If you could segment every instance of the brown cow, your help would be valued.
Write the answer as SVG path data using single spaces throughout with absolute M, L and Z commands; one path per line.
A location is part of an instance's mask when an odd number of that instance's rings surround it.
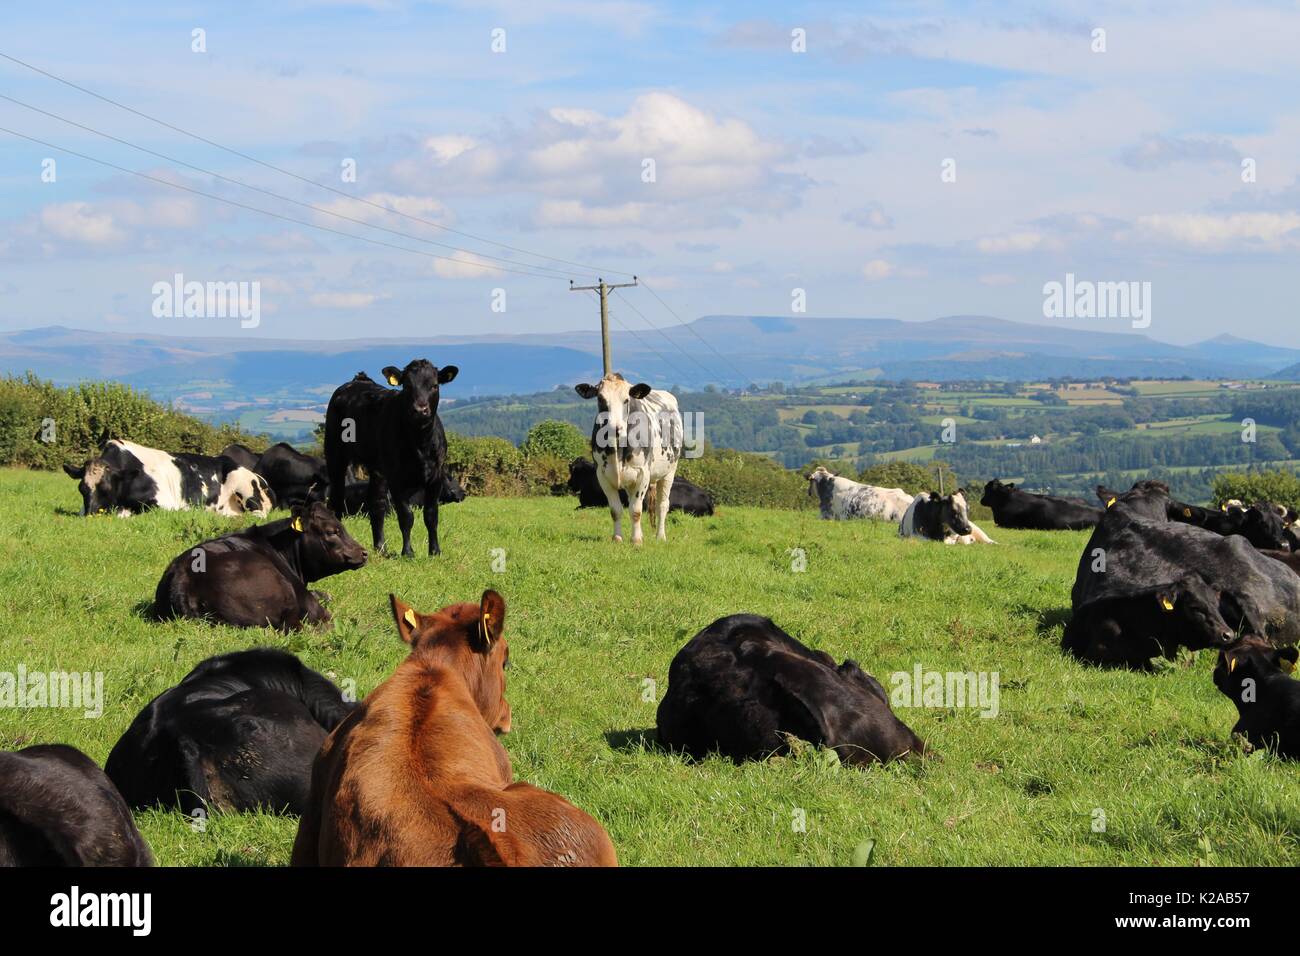
M 292 856 L 293 865 L 420 866 L 477 865 L 617 865 L 614 847 L 600 824 L 558 795 L 522 782 L 513 782 L 509 757 L 494 734 L 510 730 L 511 712 L 504 693 L 509 652 L 503 633 L 505 601 L 497 592 L 487 589 L 478 604 L 460 603 L 423 615 L 390 594 L 398 634 L 412 648 L 408 658 L 328 736 L 314 764 L 307 812 L 302 817 Z

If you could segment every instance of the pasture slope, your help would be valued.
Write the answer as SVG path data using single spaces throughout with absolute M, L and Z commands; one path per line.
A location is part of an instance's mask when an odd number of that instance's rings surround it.
M 574 511 L 572 499 L 473 499 L 445 510 L 442 558 L 386 559 L 320 583 L 332 596 L 334 630 L 286 636 L 193 623 L 151 624 L 140 616 L 169 557 L 232 524 L 207 513 L 155 513 L 127 520 L 77 517 L 74 484 L 60 474 L 0 471 L 0 669 L 103 671 L 106 710 L 99 720 L 61 709 L 0 710 L 0 748 L 58 741 L 76 745 L 100 763 L 139 708 L 208 655 L 262 643 L 288 648 L 312 667 L 355 682 L 362 695 L 387 676 L 403 655 L 386 607 L 390 590 L 424 610 L 476 597 L 489 585 L 506 596 L 515 730 L 504 738 L 518 777 L 560 792 L 607 826 L 624 865 L 848 865 L 863 841 L 874 840 L 873 865 L 1300 864 L 1300 769 L 1263 754 L 1246 755 L 1229 738 L 1234 709 L 1212 686 L 1209 653 L 1154 675 L 1095 671 L 1063 658 L 1057 647 L 1083 533 L 993 531 L 1001 546 L 952 548 L 898 539 L 891 524 L 820 522 L 814 514 L 728 507 L 714 519 L 672 518 L 667 545 L 614 546 L 604 510 Z M 809 747 L 791 757 L 738 766 L 713 758 L 696 765 L 657 751 L 652 742 L 656 703 L 643 700 L 644 679 L 653 678 L 661 697 L 671 656 L 698 628 L 737 610 L 763 613 L 812 646 L 856 659 L 889 688 L 893 671 L 998 671 L 1001 683 L 1000 716 L 981 719 L 976 709 L 902 710 L 900 714 L 944 759 L 865 770 L 845 769 Z M 139 813 L 142 831 L 163 865 L 279 865 L 288 860 L 297 820 L 272 814 L 215 815 L 200 833 L 176 812 Z M 806 548 L 807 572 L 793 574 L 787 548 Z M 506 571 L 492 571 L 494 548 L 505 548 Z M 350 519 L 351 533 L 368 545 L 368 526 Z M 1094 832 L 1095 809 L 1105 812 L 1105 832 Z M 793 827 L 796 808 L 805 811 L 806 832 Z

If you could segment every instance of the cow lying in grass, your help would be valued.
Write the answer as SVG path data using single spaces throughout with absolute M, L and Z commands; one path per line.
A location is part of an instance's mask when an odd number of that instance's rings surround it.
M 925 753 L 924 743 L 892 712 L 883 687 L 850 659 L 839 665 L 825 652 L 810 650 L 766 618 L 741 613 L 719 619 L 692 638 L 675 656 L 669 670 L 669 684 L 657 713 L 657 735 L 661 744 L 699 759 L 715 751 L 737 762 L 789 751 L 788 734 L 836 751 L 846 764 L 865 764 Z
M 899 536 L 905 538 L 916 537 L 951 544 L 996 543 L 969 519 L 967 503 L 963 489 L 946 496 L 941 496 L 936 492 L 921 492 L 913 500 L 900 521 Z
M 1100 519 L 1101 509 L 1087 504 L 1080 499 L 1071 499 L 1030 493 L 1016 487 L 1014 483 L 1004 483 L 995 479 L 987 483 L 980 503 L 992 509 L 995 523 L 1001 527 L 1040 530 L 1077 530 L 1095 526 Z
M 327 734 L 353 709 L 334 684 L 287 652 L 271 648 L 259 648 L 212 657 L 199 664 L 176 686 L 157 696 L 140 712 L 112 750 L 104 769 L 130 805 L 137 809 L 178 806 L 188 814 L 202 807 L 230 811 L 269 810 L 302 813 L 306 805 L 312 762 Z
M 16 752 L 0 753 L 0 867 L 69 867 L 92 866 L 129 867 L 152 866 L 151 852 L 137 829 L 127 805 L 111 781 L 89 757 L 69 745 L 36 745 Z
M 832 474 L 823 466 L 819 466 L 808 475 L 809 486 L 808 495 L 818 498 L 821 518 L 828 520 L 842 520 L 858 518 L 879 518 L 893 522 L 900 521 L 913 501 L 913 496 L 898 488 L 886 488 L 863 484 Z
M 1233 621 L 1240 622 L 1241 612 L 1231 595 L 1222 595 L 1193 573 L 1174 582 L 1127 595 L 1099 599 L 1079 608 L 1065 628 L 1061 647 L 1078 659 L 1104 666 L 1125 667 L 1137 670 L 1151 670 L 1151 659 L 1158 657 L 1173 658 L 1179 646 L 1195 650 L 1223 646 L 1235 638 L 1234 625 L 1227 622 L 1221 608 L 1232 608 Z
M 368 502 L 370 494 L 369 481 L 364 479 L 353 479 L 350 474 L 346 481 L 343 515 L 368 515 Z M 459 503 L 465 499 L 466 491 L 454 475 L 448 472 L 443 479 L 439 496 L 439 504 Z M 424 507 L 424 489 L 416 489 L 408 500 L 408 504 L 413 507 Z
M 1257 503 L 1247 507 L 1226 504 L 1219 510 L 1204 508 L 1170 500 L 1167 511 L 1170 520 L 1194 525 L 1224 536 L 1235 534 L 1243 536 L 1255 547 L 1262 550 L 1289 550 L 1290 546 L 1283 519 L 1274 506 L 1264 503 Z
M 99 455 L 78 468 L 66 463 L 62 470 L 77 482 L 83 501 L 81 515 L 105 514 L 130 515 L 154 508 L 162 510 L 185 510 L 192 507 L 205 508 L 227 516 L 246 514 L 266 515 L 275 502 L 272 492 L 264 479 L 228 458 L 185 453 L 173 454 L 122 440 L 111 440 L 105 444 Z
M 173 558 L 158 583 L 151 612 L 156 620 L 187 616 L 243 627 L 267 626 L 286 631 L 308 624 L 325 624 L 331 619 L 318 594 L 306 588 L 309 583 L 366 564 L 366 550 L 350 536 L 342 524 L 326 506 L 318 502 L 308 506 L 295 506 L 290 517 L 207 540 Z
M 1232 700 L 1240 717 L 1233 729 L 1233 733 L 1241 733 L 1255 747 L 1271 749 L 1282 757 L 1300 758 L 1300 683 L 1291 676 L 1300 654 L 1294 646 L 1279 648 L 1258 637 L 1248 636 L 1221 650 L 1213 676 L 1214 682 L 1221 692 Z
M 478 604 L 462 603 L 425 615 L 390 595 L 398 636 L 412 648 L 408 658 L 329 736 L 313 766 L 310 804 L 301 821 L 292 854 L 293 865 L 508 865 L 527 866 L 616 865 L 615 850 L 598 822 L 556 794 L 513 780 L 509 757 L 495 736 L 511 729 L 511 711 L 504 694 L 509 651 L 503 633 L 505 603 L 499 594 L 488 589 Z

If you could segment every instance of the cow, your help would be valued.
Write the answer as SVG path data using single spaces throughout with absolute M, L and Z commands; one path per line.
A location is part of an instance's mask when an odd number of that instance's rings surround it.
M 64 463 L 64 472 L 78 482 L 83 501 L 82 515 L 115 513 L 122 517 L 154 508 L 162 510 L 184 510 L 194 507 L 206 508 L 227 516 L 246 514 L 266 515 L 274 504 L 274 496 L 262 477 L 227 458 L 186 453 L 174 454 L 114 438 L 105 444 L 99 455 L 79 467 Z
M 344 503 L 344 515 L 368 515 L 369 481 L 362 479 L 355 479 L 349 474 L 345 488 Z M 454 475 L 449 470 L 444 476 L 439 497 L 439 504 L 449 504 L 462 502 L 468 494 Z M 407 501 L 413 507 L 424 507 L 424 489 L 417 489 Z
M 835 475 L 823 466 L 819 466 L 808 475 L 808 496 L 818 498 L 821 518 L 825 520 L 842 520 L 858 518 L 879 518 L 893 522 L 900 522 L 913 500 L 913 496 L 898 488 L 886 488 L 863 484 Z
M 986 484 L 980 503 L 992 509 L 995 523 L 1001 527 L 1036 530 L 1079 530 L 1096 526 L 1101 516 L 1101 509 L 1083 503 L 1079 500 L 1026 492 L 1012 483 L 1005 483 L 993 478 Z
M 239 627 L 267 626 L 284 631 L 301 628 L 305 624 L 327 624 L 331 618 L 318 593 L 308 590 L 307 585 L 322 578 L 366 564 L 366 550 L 350 536 L 337 517 L 323 503 L 294 506 L 289 518 L 254 526 L 202 542 L 176 556 L 166 568 L 156 588 L 152 612 L 155 621 L 181 617 L 204 619 Z
M 221 450 L 220 455 L 229 458 L 238 465 L 256 473 L 260 472 L 258 466 L 261 454 L 252 450 L 240 443 L 231 443 Z
M 598 479 L 594 463 L 588 458 L 578 457 L 570 465 L 570 476 L 566 487 L 580 498 L 578 508 L 607 507 L 608 501 Z M 675 476 L 670 494 L 669 512 L 681 512 L 696 517 L 713 516 L 715 508 L 712 496 L 701 487 L 679 476 Z M 626 508 L 628 503 L 626 491 L 620 490 L 619 495 L 622 506 Z
M 324 444 L 329 480 L 329 505 L 336 514 L 344 512 L 347 467 L 360 465 L 370 478 L 368 503 L 374 550 L 386 553 L 384 525 L 390 488 L 403 540 L 402 557 L 415 557 L 410 540 L 414 517 L 408 500 L 417 489 L 425 492 L 424 522 L 428 535 L 428 554 L 440 555 L 438 535 L 439 495 L 446 471 L 446 435 L 437 411 L 441 386 L 454 380 L 459 370 L 452 364 L 439 369 L 425 359 L 415 359 L 401 369 L 388 365 L 383 371 L 386 381 L 397 390 L 382 387 L 362 372 L 333 392 L 327 407 Z
M 76 748 L 62 744 L 35 745 L 17 751 L 0 753 L 0 867 L 152 867 L 153 856 L 136 826 L 125 800 L 97 764 Z
M 1300 575 L 1300 554 L 1289 550 L 1260 549 L 1260 553 L 1287 566 L 1298 575 Z
M 254 470 L 266 480 L 276 497 L 278 504 L 284 508 L 314 500 L 325 500 L 328 482 L 326 466 L 322 459 L 298 451 L 288 444 L 283 442 L 273 445 L 262 453 Z
M 178 807 L 189 815 L 214 810 L 237 812 L 261 809 L 301 814 L 306 808 L 312 762 L 324 739 L 353 709 L 333 683 L 284 650 L 263 647 L 219 655 L 202 661 L 177 685 L 158 695 L 139 713 L 111 751 L 104 769 L 132 808 Z
M 1153 657 L 1172 659 L 1180 646 L 1194 650 L 1224 646 L 1235 638 L 1235 631 L 1223 615 L 1225 608 L 1238 621 L 1242 616 L 1231 595 L 1223 595 L 1195 574 L 1187 574 L 1175 581 L 1135 593 L 1096 600 L 1078 609 L 1064 629 L 1062 648 L 1077 659 L 1108 667 L 1123 667 L 1135 670 L 1151 670 Z
M 591 435 L 592 458 L 613 519 L 613 541 L 623 541 L 621 528 L 623 507 L 619 492 L 626 491 L 632 515 L 632 543 L 639 546 L 643 539 L 641 516 L 648 492 L 654 505 L 652 515 L 658 541 L 666 540 L 666 516 L 671 502 L 671 491 L 683 447 L 683 425 L 676 398 L 668 391 L 654 390 L 646 383 L 631 385 L 618 372 L 604 376 L 597 385 L 580 383 L 574 389 L 584 399 L 597 399 L 598 409 Z
M 920 492 L 913 500 L 904 514 L 899 526 L 899 536 L 905 538 L 917 537 L 929 540 L 941 541 L 946 544 L 997 543 L 970 520 L 964 490 L 959 490 L 943 497 L 936 492 Z
M 661 745 L 699 759 L 714 751 L 737 762 L 789 751 L 788 734 L 835 751 L 846 764 L 861 765 L 925 754 L 925 744 L 892 712 L 884 688 L 850 659 L 838 665 L 828 653 L 809 649 L 764 616 L 737 613 L 715 621 L 692 638 L 675 656 L 669 668 L 668 686 L 657 712 L 657 737 Z
M 327 738 L 313 766 L 309 807 L 301 819 L 290 862 L 297 866 L 616 865 L 615 849 L 600 824 L 560 796 L 514 779 L 509 757 L 495 735 L 511 728 L 511 709 L 505 697 L 505 672 L 510 653 L 504 635 L 505 601 L 496 591 L 486 590 L 478 603 L 458 603 L 431 614 L 421 613 L 391 594 L 390 602 L 399 638 L 411 647 L 409 655 Z
M 1300 639 L 1300 578 L 1285 566 L 1258 551 L 1241 535 L 1222 536 L 1208 530 L 1168 519 L 1170 497 L 1166 484 L 1145 480 L 1121 495 L 1102 488 L 1101 499 L 1109 504 L 1081 555 L 1070 599 L 1075 617 L 1095 602 L 1146 594 L 1196 574 L 1218 597 L 1219 614 L 1234 633 L 1254 633 L 1288 645 Z M 1121 631 L 1132 631 L 1120 620 Z
M 1232 729 L 1233 734 L 1242 734 L 1255 748 L 1266 748 L 1285 758 L 1300 758 L 1300 684 L 1292 676 L 1300 653 L 1295 646 L 1277 647 L 1261 638 L 1250 634 L 1220 651 L 1213 675 L 1215 686 L 1234 703 L 1240 717 Z
M 1247 507 L 1228 503 L 1218 510 L 1185 504 L 1171 499 L 1167 508 L 1167 515 L 1170 520 L 1194 525 L 1224 536 L 1235 534 L 1243 536 L 1257 548 L 1263 550 L 1290 550 L 1283 519 L 1274 506 L 1266 503 L 1257 503 Z

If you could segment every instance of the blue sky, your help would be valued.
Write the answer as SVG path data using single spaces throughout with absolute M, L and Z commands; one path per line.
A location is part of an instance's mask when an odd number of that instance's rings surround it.
M 643 275 L 678 314 L 790 314 L 793 289 L 805 289 L 808 315 L 922 318 L 973 313 L 1044 324 L 1043 284 L 1065 278 L 1151 282 L 1153 337 L 1187 343 L 1226 332 L 1300 348 L 1293 291 L 1300 237 L 1300 7 L 1293 3 L 1198 4 L 1090 3 L 819 3 L 463 2 L 291 0 L 270 11 L 243 4 L 26 4 L 8 8 L 0 51 L 221 144 L 340 190 L 331 193 L 199 142 L 0 59 L 0 93 L 192 165 L 404 236 L 269 198 L 0 100 L 0 126 L 171 182 L 326 227 L 453 258 L 435 259 L 264 217 L 0 133 L 0 329 L 48 325 L 172 334 L 334 338 L 569 330 L 594 324 L 594 302 L 567 291 L 567 277 Z M 260 282 L 263 320 L 255 329 L 224 318 L 154 318 L 151 287 L 179 272 L 189 280 Z M 676 320 L 639 289 L 625 295 L 657 326 Z M 348 199 L 353 196 L 495 242 L 478 242 Z M 515 275 L 487 255 L 562 270 L 564 276 Z M 616 320 L 644 331 L 644 319 L 615 299 Z M 1120 317 L 1071 322 L 1117 332 L 1131 327 Z M 499 247 L 498 243 L 585 265 L 580 269 Z M 193 29 L 205 30 L 206 53 L 191 50 Z M 346 159 L 356 160 L 356 182 L 340 178 Z M 943 161 L 955 161 L 956 181 L 941 181 Z M 44 159 L 56 160 L 54 182 L 42 181 Z M 806 36 L 806 53 L 791 50 L 794 30 Z M 505 51 L 491 50 L 495 29 L 504 30 Z

